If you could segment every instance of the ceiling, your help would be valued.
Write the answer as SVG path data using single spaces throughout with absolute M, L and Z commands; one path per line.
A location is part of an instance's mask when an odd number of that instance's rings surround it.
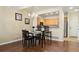
M 36 12 L 43 11 L 49 9 L 58 8 L 62 8 L 64 12 L 67 12 L 71 10 L 69 9 L 71 6 L 7 6 L 5 7 L 12 8 L 19 10 L 23 9 L 27 9 L 28 12 Z M 72 6 L 74 8 L 72 10 L 79 9 L 79 6 Z
M 57 11 L 55 12 L 51 12 L 42 14 L 38 15 L 43 18 L 50 17 L 55 16 L 53 17 L 59 16 L 59 12 Z
M 24 8 L 29 8 L 29 6 L 2 6 L 5 8 L 6 7 L 7 8 L 11 8 L 17 10 L 26 9 Z
M 62 8 L 64 12 L 66 12 L 70 10 L 69 7 L 72 7 L 70 6 L 7 6 L 5 7 L 11 8 L 18 9 L 16 10 L 27 9 L 29 11 L 33 12 L 37 12 L 49 9 L 58 8 L 58 7 Z M 72 6 L 74 8 L 71 10 L 78 9 L 79 9 L 79 6 Z
M 28 11 L 35 12 L 37 12 L 49 9 L 58 8 L 58 7 L 62 8 L 64 12 L 67 12 L 71 10 L 69 9 L 71 6 L 30 6 L 28 9 Z M 79 9 L 79 6 L 72 6 L 74 8 L 72 10 Z

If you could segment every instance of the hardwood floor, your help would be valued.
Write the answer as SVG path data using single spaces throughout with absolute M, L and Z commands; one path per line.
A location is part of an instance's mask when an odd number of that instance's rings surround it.
M 62 42 L 56 41 L 51 41 L 51 44 L 47 43 L 49 42 L 48 40 L 43 48 L 42 48 L 39 46 L 27 48 L 23 48 L 21 41 L 17 42 L 5 45 L 0 46 L 0 52 L 78 52 L 79 50 L 79 42 L 66 41 Z

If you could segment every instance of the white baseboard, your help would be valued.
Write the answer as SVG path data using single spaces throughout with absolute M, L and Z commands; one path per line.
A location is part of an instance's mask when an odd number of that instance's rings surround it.
M 3 45 L 15 42 L 22 40 L 23 39 L 17 39 L 15 40 L 2 43 L 0 43 L 0 45 Z
M 15 42 L 22 40 L 23 39 L 17 39 L 15 40 L 2 43 L 0 43 L 0 45 L 3 45 Z M 52 39 L 53 40 L 60 41 L 64 41 L 64 40 Z
M 65 40 L 54 39 L 51 40 L 63 42 Z

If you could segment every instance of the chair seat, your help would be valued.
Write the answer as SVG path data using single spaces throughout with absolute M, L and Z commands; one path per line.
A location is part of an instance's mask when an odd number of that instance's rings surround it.
M 30 40 L 34 38 L 33 37 L 29 37 L 25 39 L 29 40 L 30 38 Z

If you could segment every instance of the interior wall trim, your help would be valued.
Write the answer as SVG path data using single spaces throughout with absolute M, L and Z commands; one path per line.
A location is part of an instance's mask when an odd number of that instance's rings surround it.
M 76 36 L 69 36 L 69 38 L 79 38 Z
M 23 39 L 17 39 L 15 40 L 2 43 L 0 43 L 0 45 L 6 45 L 7 44 L 16 42 L 21 40 Z M 53 39 L 51 40 L 60 41 L 65 41 L 63 40 Z
M 0 45 L 3 45 L 15 42 L 22 40 L 23 39 L 17 39 L 15 40 L 2 43 L 0 43 Z

